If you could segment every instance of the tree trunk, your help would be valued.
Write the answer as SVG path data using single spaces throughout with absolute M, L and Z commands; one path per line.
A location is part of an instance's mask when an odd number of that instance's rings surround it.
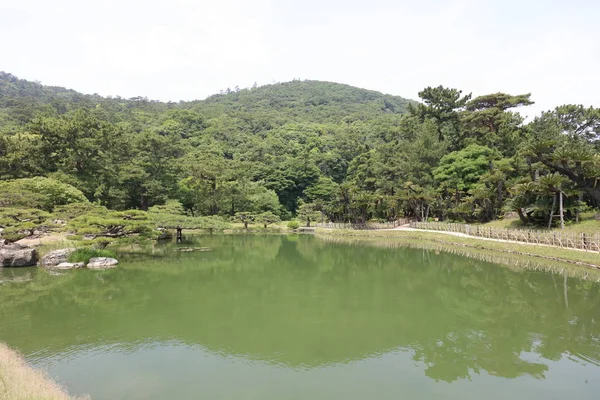
M 503 181 L 501 180 L 499 180 L 497 186 L 497 201 L 498 199 L 497 207 L 498 205 L 497 213 L 499 214 L 502 209 L 503 201 Z
M 429 217 L 430 205 L 428 204 L 426 209 L 425 218 L 425 222 L 427 222 Z
M 522 208 L 518 208 L 517 211 L 518 215 L 520 219 L 523 224 L 527 224 L 529 223 L 529 219 L 527 218 L 523 212 Z
M 563 193 L 561 190 L 559 193 L 559 203 L 560 221 L 560 225 L 561 229 L 564 229 L 564 219 L 563 200 Z
M 248 222 L 246 221 L 242 222 L 244 223 L 244 228 L 247 229 L 248 229 Z
M 140 197 L 140 209 L 144 211 L 147 211 L 148 209 L 148 204 L 146 196 L 143 194 L 141 194 Z
M 579 223 L 580 215 L 579 204 L 576 210 L 576 223 Z M 581 203 L 583 200 L 583 193 L 580 193 L 579 196 L 579 202 Z
M 556 195 L 553 196 L 553 201 L 552 206 L 550 212 L 548 225 L 548 229 L 551 229 L 552 222 L 554 210 L 556 203 Z

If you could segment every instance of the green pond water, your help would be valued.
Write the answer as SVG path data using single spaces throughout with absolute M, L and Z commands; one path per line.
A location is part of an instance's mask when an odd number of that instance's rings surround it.
M 74 270 L 58 275 L 39 269 L 4 269 L 0 276 L 0 340 L 21 351 L 31 364 L 44 369 L 74 394 L 89 393 L 93 399 L 401 399 L 600 399 L 600 284 L 538 272 L 512 270 L 505 267 L 445 253 L 405 248 L 380 248 L 364 244 L 342 244 L 304 235 L 300 236 L 197 236 L 182 245 L 160 244 L 153 247 L 123 249 L 119 268 L 107 271 Z M 176 246 L 200 246 L 213 248 L 212 252 L 175 252 Z

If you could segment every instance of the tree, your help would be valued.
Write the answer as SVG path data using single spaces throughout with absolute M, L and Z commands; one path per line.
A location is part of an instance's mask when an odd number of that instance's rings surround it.
M 269 225 L 280 222 L 281 220 L 279 217 L 271 212 L 267 211 L 258 215 L 257 216 L 255 220 L 257 222 L 263 224 L 264 228 L 266 229 L 268 225 Z
M 514 154 L 518 146 L 523 139 L 522 118 L 518 114 L 508 111 L 509 109 L 535 104 L 530 100 L 531 94 L 525 94 L 513 96 L 503 93 L 496 93 L 478 97 L 468 102 L 461 118 L 464 128 L 463 142 L 465 145 L 474 142 L 500 150 L 503 154 L 508 155 Z
M 47 212 L 39 209 L 17 208 L 0 208 L 0 233 L 0 240 L 3 239 L 13 242 L 34 234 L 37 231 L 42 231 L 54 226 L 49 220 L 52 215 Z
M 244 229 L 248 229 L 248 225 L 254 222 L 255 218 L 256 218 L 255 215 L 249 212 L 237 212 L 234 217 L 234 221 L 235 220 L 244 224 Z
M 474 187 L 489 169 L 490 165 L 490 161 L 494 158 L 494 151 L 486 146 L 475 145 L 471 145 L 463 149 L 447 154 L 441 159 L 438 167 L 433 171 L 434 177 L 443 187 L 455 191 L 455 205 L 460 201 L 461 193 L 467 192 Z
M 87 199 L 81 191 L 68 184 L 44 177 L 36 177 L 13 180 L 4 182 L 0 181 L 0 206 L 5 207 L 33 207 L 42 209 L 51 212 L 56 206 L 74 203 L 87 202 Z
M 311 222 L 314 222 L 321 218 L 322 216 L 321 212 L 316 209 L 316 205 L 313 203 L 301 203 L 298 209 L 298 218 L 305 223 L 307 227 L 310 227 Z
M 597 184 L 598 177 L 600 177 L 600 159 L 596 147 L 596 139 L 600 134 L 600 111 L 596 109 L 584 109 L 579 106 L 559 106 L 553 111 L 543 113 L 531 123 L 532 138 L 525 148 L 523 154 L 531 158 L 553 172 L 557 172 L 566 177 L 575 184 L 576 188 L 582 191 L 589 197 L 591 204 L 597 207 L 600 206 L 600 188 Z
M 409 112 L 419 117 L 423 122 L 427 119 L 433 119 L 438 127 L 439 140 L 449 139 L 452 149 L 458 149 L 461 145 L 460 140 L 461 132 L 459 112 L 463 110 L 468 102 L 471 98 L 471 94 L 463 96 L 461 90 L 446 88 L 441 85 L 435 88 L 431 87 L 426 88 L 418 94 L 425 104 L 418 104 L 417 106 L 409 105 Z
M 557 173 L 541 176 L 537 183 L 540 191 L 552 197 L 552 203 L 548 220 L 548 229 L 551 228 L 557 197 L 559 201 L 559 212 L 561 229 L 564 229 L 563 195 L 564 194 L 563 187 L 567 181 L 566 178 Z

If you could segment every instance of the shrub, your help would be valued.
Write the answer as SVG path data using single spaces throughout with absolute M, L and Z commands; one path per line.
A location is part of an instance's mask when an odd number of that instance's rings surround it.
M 90 258 L 99 257 L 105 257 L 116 258 L 116 254 L 114 251 L 103 249 L 96 249 L 88 247 L 81 247 L 74 251 L 68 258 L 69 262 L 80 262 L 89 263 Z
M 5 228 L 1 236 L 10 241 L 15 241 L 24 238 L 33 234 L 35 230 L 41 230 L 46 228 L 48 224 L 47 220 L 51 215 L 44 211 L 37 209 L 27 209 L 5 208 L 0 207 L 0 226 Z
M 0 182 L 0 205 L 4 207 L 18 207 L 41 208 L 47 211 L 52 211 L 56 206 L 74 203 L 88 203 L 87 199 L 81 191 L 70 185 L 53 179 L 42 177 L 36 177 L 34 178 L 28 178 L 18 179 L 10 181 Z
M 288 222 L 287 227 L 290 229 L 298 229 L 300 227 L 300 223 L 297 221 L 293 220 Z
M 67 238 L 65 239 L 73 241 L 78 241 L 83 239 L 83 236 L 81 235 L 69 235 L 65 237 Z
M 102 230 L 97 227 L 93 227 L 91 226 L 89 227 L 84 227 L 78 230 L 77 233 L 80 235 L 94 234 L 98 234 L 102 233 Z

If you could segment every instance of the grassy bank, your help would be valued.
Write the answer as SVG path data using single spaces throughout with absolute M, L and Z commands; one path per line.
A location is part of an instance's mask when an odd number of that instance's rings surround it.
M 317 234 L 323 236 L 389 240 L 394 239 L 407 245 L 418 247 L 437 248 L 454 251 L 458 249 L 465 251 L 483 250 L 501 255 L 511 255 L 515 263 L 524 256 L 530 259 L 544 260 L 568 264 L 572 268 L 600 277 L 600 253 L 596 253 L 552 247 L 484 240 L 477 238 L 461 237 L 434 232 L 391 230 L 373 231 L 337 230 L 317 229 Z
M 53 381 L 43 372 L 30 367 L 25 361 L 22 356 L 2 343 L 0 343 L 0 399 L 13 400 L 82 400 L 87 398 L 77 398 L 69 396 L 66 391 Z

